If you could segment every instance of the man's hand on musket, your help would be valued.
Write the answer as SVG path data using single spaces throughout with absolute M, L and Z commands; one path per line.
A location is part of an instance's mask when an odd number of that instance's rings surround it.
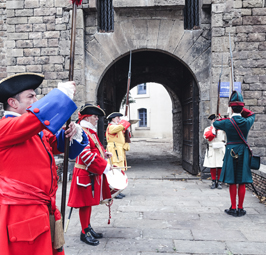
M 219 113 L 216 117 L 216 120 L 222 119 L 221 113 L 220 115 Z
M 69 128 L 65 131 L 65 137 L 70 139 L 70 141 L 71 141 L 77 132 L 77 128 L 74 122 L 72 122 L 69 124 Z
M 110 152 L 105 152 L 105 158 L 109 159 L 110 158 L 111 158 L 113 154 Z
M 67 81 L 69 82 L 59 83 L 58 84 L 58 89 L 64 93 L 68 96 L 73 100 L 74 94 L 75 96 L 76 89 L 76 85 L 74 81 Z

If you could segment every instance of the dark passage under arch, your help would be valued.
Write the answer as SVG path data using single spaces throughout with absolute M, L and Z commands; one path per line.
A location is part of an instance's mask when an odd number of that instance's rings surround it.
M 172 100 L 173 110 L 168 114 L 173 114 L 173 148 L 177 150 L 184 169 L 193 174 L 197 174 L 199 170 L 199 92 L 197 84 L 189 69 L 180 61 L 176 58 L 163 52 L 145 50 L 147 51 L 137 51 L 132 53 L 132 69 L 131 88 L 139 84 L 147 82 L 154 82 L 162 84 L 169 93 Z M 122 100 L 126 93 L 129 61 L 129 53 L 115 62 L 106 72 L 103 76 L 100 82 L 97 93 L 97 103 L 105 110 L 107 115 L 114 111 L 118 111 Z M 104 142 L 104 137 L 105 125 L 103 119 L 99 123 L 99 137 Z

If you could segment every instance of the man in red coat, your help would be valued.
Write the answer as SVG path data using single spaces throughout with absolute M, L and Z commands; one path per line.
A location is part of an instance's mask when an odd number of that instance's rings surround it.
M 78 122 L 88 136 L 89 143 L 82 153 L 77 157 L 74 170 L 69 197 L 68 206 L 76 208 L 80 208 L 79 211 L 80 220 L 82 231 L 81 230 L 80 240 L 90 245 L 97 246 L 99 243 L 98 239 L 103 237 L 102 233 L 97 233 L 91 228 L 90 221 L 92 206 L 99 205 L 100 201 L 106 199 L 110 199 L 111 195 L 109 185 L 105 175 L 111 168 L 106 159 L 112 157 L 111 153 L 106 152 L 97 135 L 97 126 L 98 116 L 104 116 L 105 112 L 100 108 L 91 104 L 87 104 L 80 109 L 79 118 Z
M 64 242 L 62 235 L 52 241 L 51 236 L 54 226 L 60 226 L 60 213 L 55 206 L 57 185 L 57 169 L 53 155 L 64 152 L 64 137 L 74 137 L 81 142 L 74 140 L 70 150 L 70 157 L 75 158 L 87 143 L 86 135 L 81 131 L 77 136 L 77 128 L 73 122 L 67 131 L 61 130 L 57 132 L 77 108 L 72 99 L 75 89 L 75 82 L 68 82 L 51 91 L 48 95 L 37 101 L 35 90 L 42 82 L 45 76 L 31 73 L 24 73 L 12 76 L 0 81 L 0 100 L 4 105 L 4 116 L 0 121 L 0 240 L 1 254 L 10 255 L 43 255 L 64 254 L 62 246 Z M 52 217 L 57 222 L 51 221 Z

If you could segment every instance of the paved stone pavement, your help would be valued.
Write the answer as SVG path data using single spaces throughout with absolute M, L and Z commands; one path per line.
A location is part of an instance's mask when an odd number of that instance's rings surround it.
M 266 254 L 266 206 L 260 203 L 258 199 L 249 191 L 247 191 L 244 206 L 247 211 L 247 216 L 237 218 L 225 214 L 223 210 L 230 206 L 228 187 L 224 185 L 222 190 L 213 190 L 209 189 L 210 182 L 191 175 L 185 172 L 171 153 L 171 143 L 166 140 L 158 140 L 133 139 L 131 150 L 128 154 L 128 163 L 133 167 L 126 172 L 130 183 L 123 193 L 127 196 L 121 200 L 115 199 L 111 208 L 112 216 L 110 225 L 108 225 L 108 207 L 104 205 L 93 207 L 91 224 L 95 230 L 104 234 L 104 238 L 100 240 L 100 244 L 95 247 L 87 245 L 79 240 L 80 228 L 78 210 L 73 210 L 68 230 L 65 236 L 66 241 L 65 248 L 66 255 L 85 255 L 89 254 L 106 255 L 144 255 L 167 254 L 215 254 L 219 255 L 226 254 L 230 255 L 235 254 Z M 58 200 L 60 206 L 60 199 L 61 185 L 59 185 Z M 65 214 L 68 216 L 69 207 Z M 70 181 L 67 186 L 70 187 Z

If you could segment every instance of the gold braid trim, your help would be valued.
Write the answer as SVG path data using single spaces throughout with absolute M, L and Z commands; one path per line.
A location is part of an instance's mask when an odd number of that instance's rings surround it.
M 99 143 L 98 142 L 89 131 L 89 130 L 82 127 L 82 128 L 85 132 L 85 134 L 86 132 L 91 139 L 92 139 L 95 144 L 101 155 L 101 157 L 105 159 L 104 153 Z

